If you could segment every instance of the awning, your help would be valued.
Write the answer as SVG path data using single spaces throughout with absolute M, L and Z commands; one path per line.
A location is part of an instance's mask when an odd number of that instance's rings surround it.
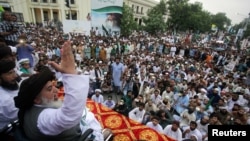
M 9 3 L 1 2 L 0 1 L 0 6 L 9 8 L 10 6 L 10 4 Z

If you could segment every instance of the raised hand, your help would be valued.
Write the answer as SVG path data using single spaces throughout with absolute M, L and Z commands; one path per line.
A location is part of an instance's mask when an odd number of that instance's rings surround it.
M 61 56 L 61 61 L 60 65 L 54 62 L 49 62 L 50 65 L 58 71 L 62 73 L 69 74 L 77 74 L 77 72 L 75 68 L 75 61 L 73 53 L 71 48 L 71 44 L 70 41 L 66 41 L 63 45 L 62 47 Z

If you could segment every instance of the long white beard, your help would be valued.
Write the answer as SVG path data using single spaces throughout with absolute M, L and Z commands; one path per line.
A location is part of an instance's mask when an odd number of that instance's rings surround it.
M 56 100 L 50 100 L 46 98 L 42 97 L 42 104 L 40 104 L 48 108 L 60 108 L 62 106 L 63 102 L 63 101 L 59 99 L 55 101 Z

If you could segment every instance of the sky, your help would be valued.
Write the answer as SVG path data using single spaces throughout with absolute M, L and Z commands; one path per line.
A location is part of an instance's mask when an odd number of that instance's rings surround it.
M 201 2 L 203 5 L 203 9 L 208 11 L 212 13 L 213 14 L 215 14 L 219 12 L 223 12 L 227 14 L 225 15 L 230 19 L 232 24 L 236 24 L 240 23 L 244 19 L 249 17 L 250 9 L 250 0 L 189 0 L 189 2 L 193 3 L 196 1 Z M 159 1 L 161 0 L 157 0 L 155 1 Z

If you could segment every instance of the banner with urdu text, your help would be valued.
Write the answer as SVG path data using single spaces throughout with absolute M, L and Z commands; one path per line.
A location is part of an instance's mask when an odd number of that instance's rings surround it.
M 91 25 L 94 31 L 98 33 L 96 34 L 100 34 L 105 36 L 120 35 L 120 29 L 122 14 L 123 0 L 91 0 Z

